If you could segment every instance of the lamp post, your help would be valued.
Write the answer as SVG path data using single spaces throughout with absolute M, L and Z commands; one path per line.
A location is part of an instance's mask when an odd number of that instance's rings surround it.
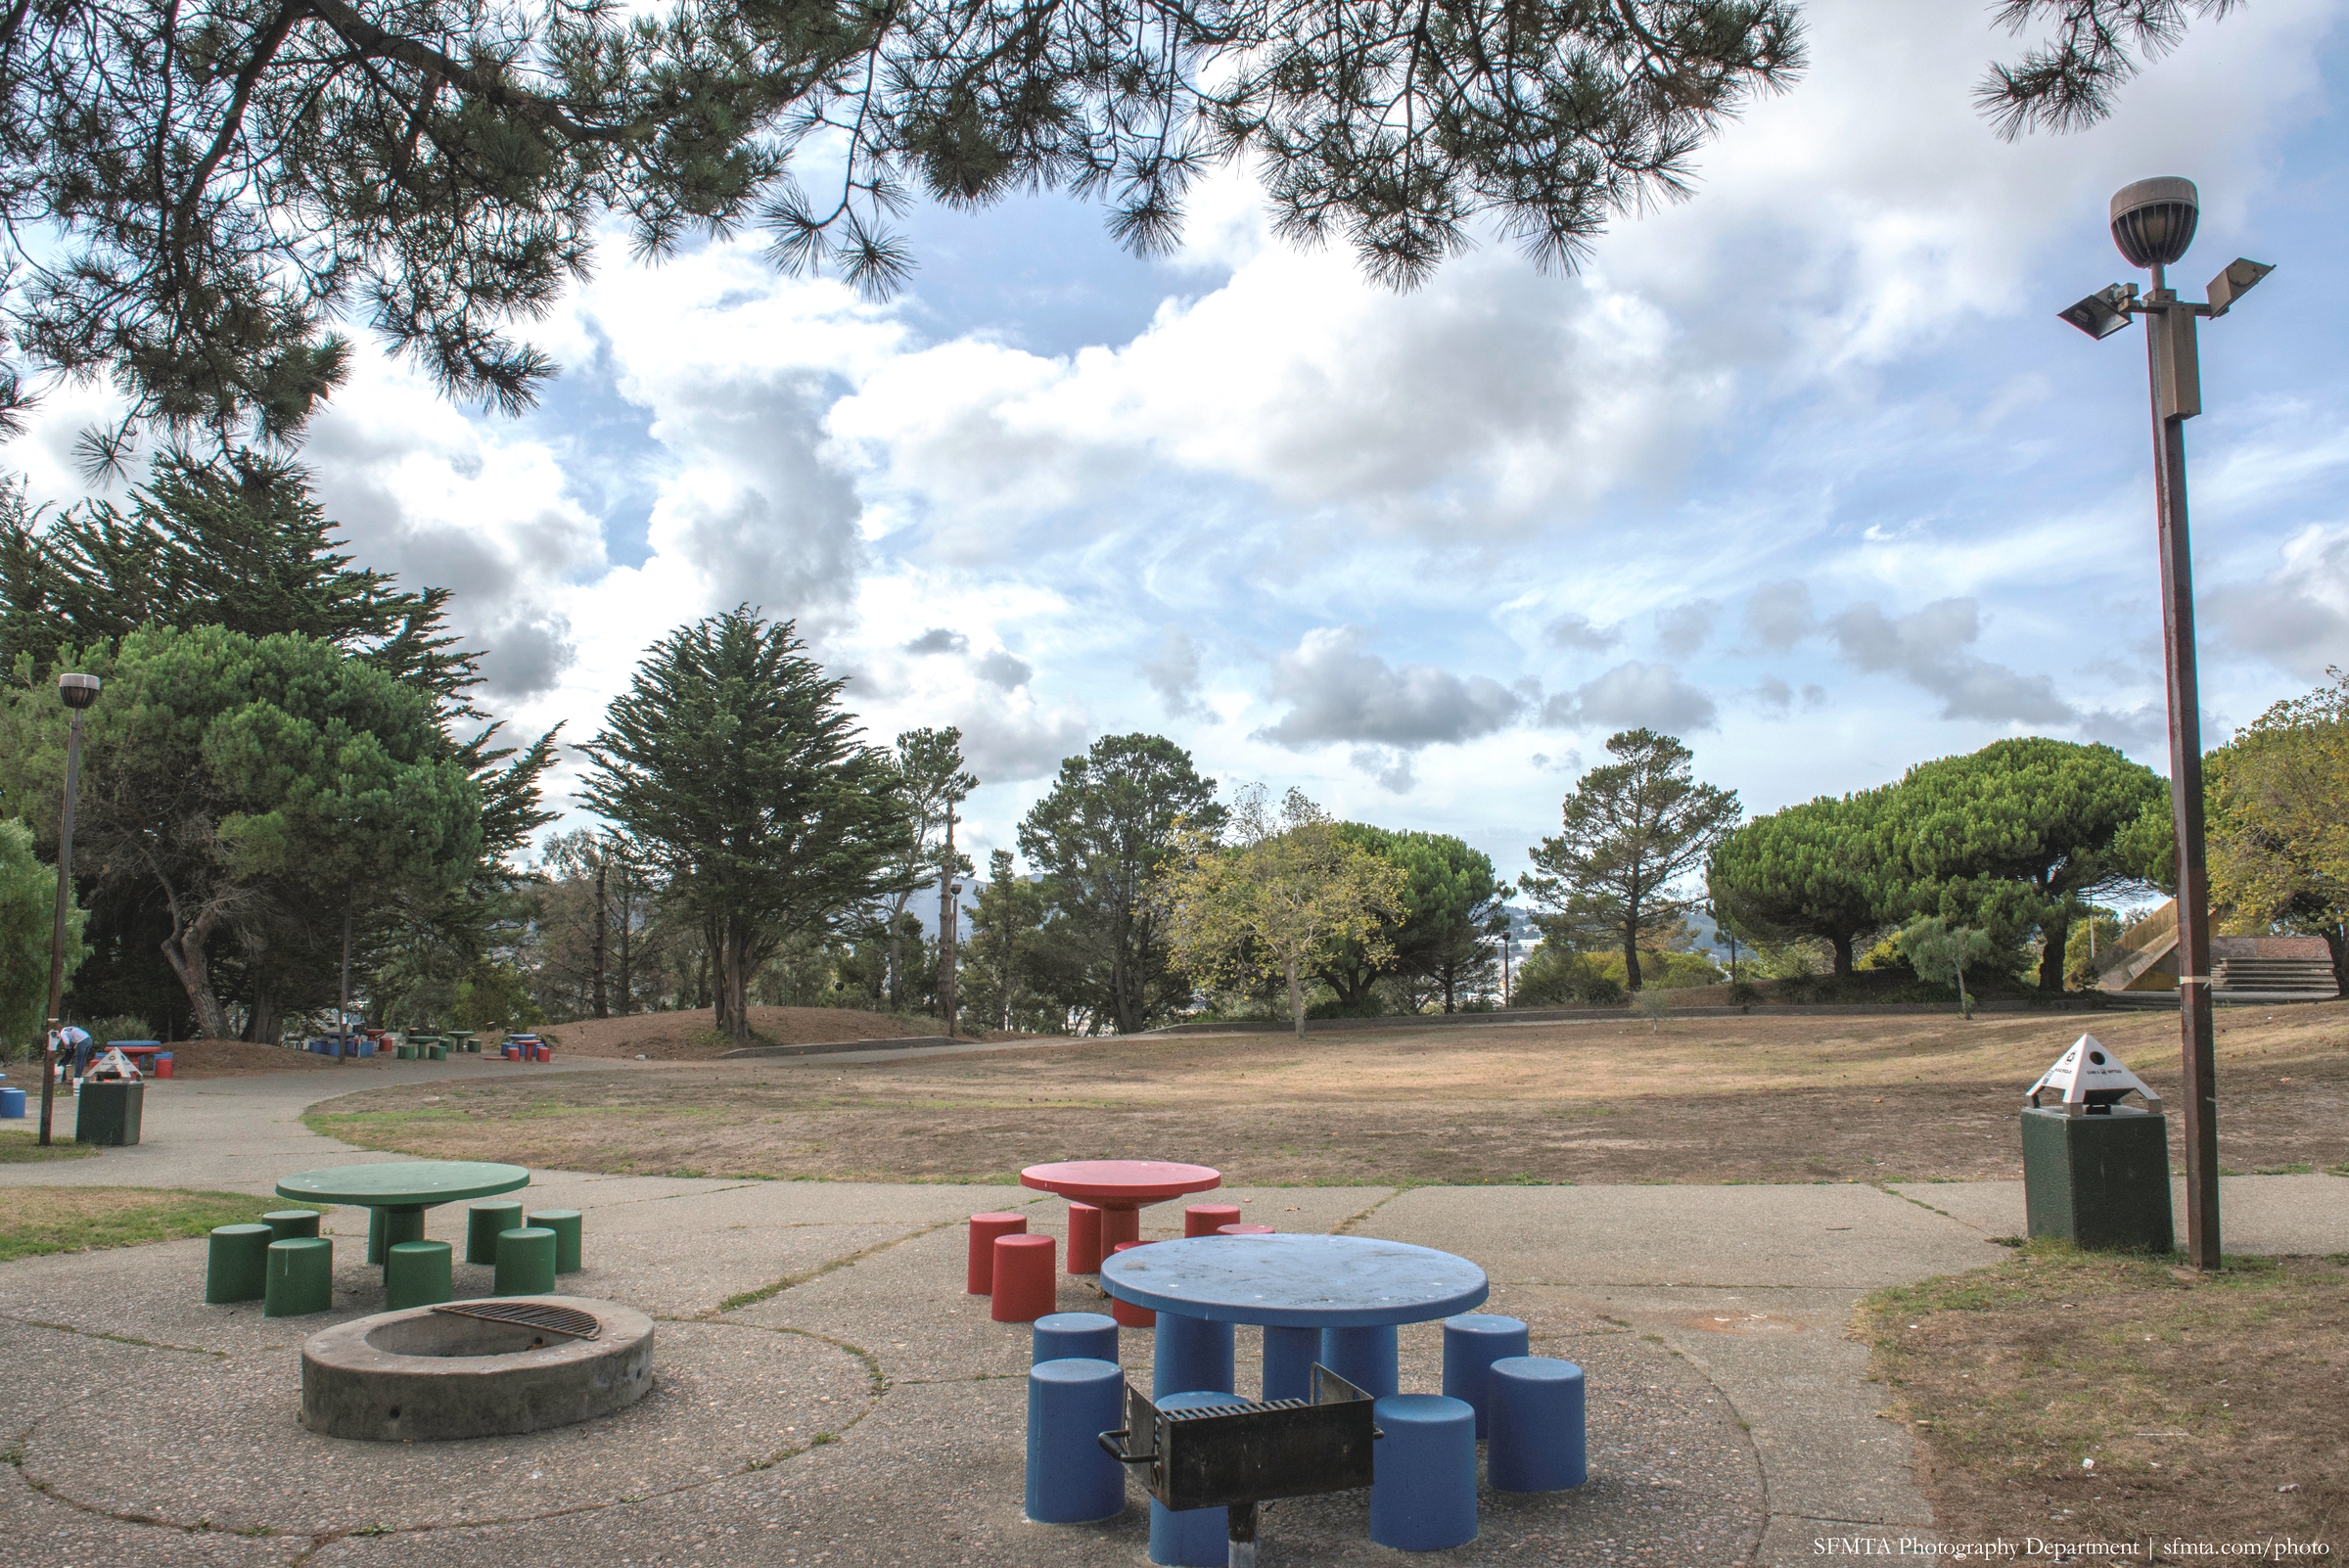
M 96 700 L 102 684 L 98 677 L 84 673 L 64 673 L 59 678 L 59 696 L 70 713 L 67 767 L 61 823 L 51 966 L 47 999 L 40 1122 L 37 1141 L 42 1147 L 51 1145 L 54 1096 L 64 976 L 65 947 L 71 869 L 72 836 L 77 793 L 83 712 Z
M 2183 300 L 2168 287 L 2165 268 L 2183 258 L 2198 224 L 2198 194 L 2190 180 L 2162 177 L 2138 181 L 2115 194 L 2110 207 L 2111 232 L 2124 257 L 2151 273 L 2151 289 L 2141 297 L 2136 283 L 2111 285 L 2058 314 L 2097 341 L 2123 329 L 2134 314 L 2146 317 L 2154 453 L 2157 547 L 2160 560 L 2177 875 L 2176 897 L 2183 1066 L 2188 1258 L 2198 1270 L 2220 1267 L 2221 1240 L 2203 788 L 2183 422 L 2201 412 L 2195 318 L 2222 316 L 2274 267 L 2238 257 L 2210 281 L 2206 304 Z

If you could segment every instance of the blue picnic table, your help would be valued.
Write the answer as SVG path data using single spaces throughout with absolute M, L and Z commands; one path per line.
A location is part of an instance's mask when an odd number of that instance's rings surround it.
M 1299 1234 L 1199 1237 L 1131 1248 L 1103 1262 L 1100 1282 L 1109 1295 L 1160 1314 L 1154 1343 L 1153 1399 L 1183 1392 L 1234 1392 L 1231 1324 L 1250 1323 L 1265 1329 L 1263 1399 L 1309 1399 L 1310 1368 L 1317 1360 L 1376 1398 L 1398 1393 L 1397 1326 L 1451 1316 L 1482 1304 L 1490 1293 L 1489 1280 L 1478 1265 L 1438 1250 L 1379 1238 Z

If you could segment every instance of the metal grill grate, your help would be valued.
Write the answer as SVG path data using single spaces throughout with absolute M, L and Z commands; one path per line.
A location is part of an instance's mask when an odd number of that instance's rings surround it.
M 433 1310 L 438 1313 L 498 1321 L 546 1330 L 580 1339 L 593 1340 L 600 1334 L 600 1324 L 592 1314 L 576 1309 L 531 1302 L 494 1301 L 472 1301 L 438 1305 Z

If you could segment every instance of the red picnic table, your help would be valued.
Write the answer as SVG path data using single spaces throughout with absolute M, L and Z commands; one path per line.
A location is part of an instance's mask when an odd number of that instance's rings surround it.
M 1138 1208 L 1220 1186 L 1221 1173 L 1208 1167 L 1171 1162 L 1102 1160 L 1041 1164 L 1021 1171 L 1022 1185 L 1053 1192 L 1070 1200 L 1068 1273 L 1098 1273 L 1103 1261 L 1119 1243 L 1138 1240 Z

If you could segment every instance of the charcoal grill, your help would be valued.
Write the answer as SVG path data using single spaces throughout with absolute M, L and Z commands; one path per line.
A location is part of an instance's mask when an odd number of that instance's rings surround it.
M 1373 1397 L 1321 1364 L 1312 1367 L 1311 1400 L 1243 1401 L 1199 1407 L 1162 1410 L 1128 1383 L 1126 1390 L 1126 1427 L 1098 1435 L 1099 1444 L 1122 1463 L 1142 1468 L 1146 1491 L 1171 1511 L 1224 1506 L 1228 1519 L 1228 1568 L 1255 1568 L 1259 1505 L 1262 1501 L 1358 1489 L 1372 1484 L 1372 1442 L 1382 1436 L 1373 1423 Z
M 575 1309 L 537 1302 L 486 1300 L 439 1304 L 431 1309 L 437 1314 L 472 1317 L 554 1332 L 578 1339 L 596 1340 L 601 1328 L 594 1314 Z

